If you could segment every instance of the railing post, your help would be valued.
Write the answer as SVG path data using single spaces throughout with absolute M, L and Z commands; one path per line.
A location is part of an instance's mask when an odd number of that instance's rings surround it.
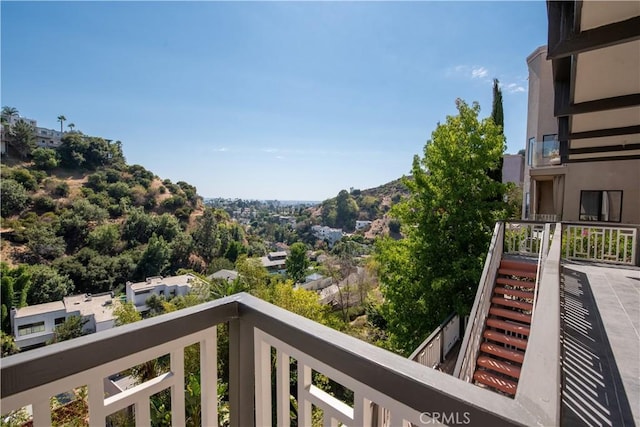
M 230 423 L 231 427 L 246 427 L 255 425 L 254 412 L 254 383 L 255 379 L 254 364 L 254 349 L 253 326 L 240 319 L 231 319 L 229 323 L 229 389 Z

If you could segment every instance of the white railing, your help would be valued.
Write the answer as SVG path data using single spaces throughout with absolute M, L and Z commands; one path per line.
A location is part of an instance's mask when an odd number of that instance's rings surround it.
M 530 256 L 537 256 L 539 252 L 541 243 L 543 238 L 544 227 L 544 223 L 528 222 L 508 222 L 505 227 L 504 238 L 504 253 L 515 254 Z
M 460 318 L 457 314 L 453 313 L 432 332 L 427 339 L 420 344 L 409 357 L 409 359 L 428 367 L 435 368 L 444 361 L 446 357 L 460 337 Z
M 185 425 L 185 347 L 199 343 L 201 395 L 201 415 L 191 423 L 210 426 L 220 425 L 216 410 L 219 397 L 217 393 L 216 324 L 227 323 L 229 333 L 229 421 L 231 426 L 290 425 L 292 409 L 298 426 L 308 426 L 321 415 L 323 425 L 376 426 L 385 425 L 392 426 L 437 424 L 504 425 L 539 425 L 549 417 L 527 408 L 527 401 L 519 402 L 483 389 L 432 369 L 427 369 L 407 359 L 286 311 L 246 294 L 240 294 L 230 297 L 2 359 L 0 388 L 3 413 L 32 404 L 34 427 L 50 426 L 52 422 L 49 400 L 52 396 L 79 387 L 87 386 L 88 417 L 90 426 L 104 426 L 110 414 L 131 406 L 136 426 L 151 426 L 150 397 L 163 390 L 170 389 L 171 422 L 174 426 Z M 171 362 L 168 371 L 129 389 L 105 398 L 103 380 L 118 372 L 166 355 Z M 316 380 L 319 373 L 353 392 L 353 399 L 339 400 Z M 290 370 L 295 360 L 295 374 Z
M 542 243 L 540 246 L 539 251 L 538 261 L 536 271 L 536 276 L 534 290 L 533 304 L 532 313 L 532 317 L 534 317 L 537 300 L 538 292 L 540 284 L 542 274 L 547 258 L 550 246 L 551 238 L 551 224 L 547 223 L 544 228 Z M 555 224 L 554 229 L 555 231 Z
M 547 222 L 551 222 L 555 223 L 557 220 L 557 215 L 555 214 L 533 214 L 532 216 L 532 220 L 537 221 Z
M 620 227 L 604 226 L 596 224 L 564 224 L 563 251 L 563 256 L 568 259 L 575 260 L 582 260 L 633 265 L 637 263 L 638 231 L 637 227 Z
M 503 250 L 503 243 L 505 235 L 505 224 L 501 222 L 495 224 L 493 235 L 476 295 L 469 319 L 468 325 L 462 342 L 460 351 L 453 374 L 456 377 L 468 382 L 472 379 L 480 346 L 483 340 L 482 336 L 486 318 L 488 314 L 498 269 L 502 258 Z

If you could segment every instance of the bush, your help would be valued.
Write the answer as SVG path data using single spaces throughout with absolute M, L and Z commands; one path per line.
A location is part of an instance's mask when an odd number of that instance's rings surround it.
M 59 164 L 58 156 L 55 150 L 48 148 L 44 148 L 40 147 L 33 150 L 32 155 L 35 167 L 39 169 L 45 170 L 49 170 L 57 167 Z
M 66 197 L 69 195 L 70 189 L 70 188 L 67 182 L 59 182 L 55 187 L 54 191 L 54 195 L 62 197 Z
M 27 207 L 30 199 L 28 194 L 24 187 L 18 182 L 12 179 L 3 179 L 1 183 L 1 207 L 0 212 L 3 218 L 4 217 L 19 213 Z
M 52 198 L 48 196 L 40 196 L 33 198 L 33 207 L 38 213 L 42 213 L 55 211 L 56 206 L 56 202 Z
M 31 191 L 35 191 L 38 187 L 38 183 L 35 177 L 31 174 L 29 170 L 22 168 L 17 168 L 19 169 L 14 169 L 11 175 L 11 178 L 20 183 L 27 190 Z

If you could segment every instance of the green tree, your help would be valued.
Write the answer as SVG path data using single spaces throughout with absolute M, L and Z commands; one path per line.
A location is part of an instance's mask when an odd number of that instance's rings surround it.
M 31 283 L 29 287 L 28 300 L 29 305 L 39 304 L 62 300 L 67 295 L 72 291 L 74 287 L 73 283 L 68 276 L 61 275 L 54 268 L 44 265 L 33 265 L 29 267 L 31 278 Z
M 353 231 L 355 228 L 355 223 L 358 213 L 358 206 L 352 196 L 345 190 L 341 190 L 336 199 L 336 227 L 344 229 L 348 231 Z
M 491 118 L 496 125 L 500 127 L 501 134 L 504 135 L 504 119 L 502 93 L 498 79 L 493 79 L 493 96 Z M 489 176 L 498 182 L 502 182 L 502 173 L 503 161 L 502 156 L 497 166 L 489 170 Z
M 36 147 L 35 129 L 24 120 L 19 120 L 10 128 L 7 143 L 23 158 L 28 156 Z
M 385 300 L 382 308 L 390 331 L 390 346 L 408 355 L 453 309 L 463 315 L 468 313 L 472 304 L 495 221 L 504 216 L 505 206 L 502 198 L 505 186 L 489 177 L 486 172 L 498 166 L 504 147 L 504 138 L 500 128 L 490 119 L 478 120 L 480 108 L 476 102 L 471 107 L 461 100 L 457 100 L 457 116 L 448 116 L 445 123 L 438 125 L 424 149 L 424 158 L 415 155 L 412 170 L 413 180 L 404 180 L 411 193 L 406 200 L 395 206 L 392 211 L 400 220 L 405 239 L 397 241 L 387 238 L 378 242 L 376 256 L 381 287 Z
M 168 243 L 161 237 L 159 237 L 154 233 L 150 239 L 146 248 L 143 253 L 137 268 L 138 276 L 142 278 L 161 275 L 165 273 L 166 269 L 169 267 L 171 258 L 171 249 Z
M 114 308 L 113 312 L 116 319 L 115 321 L 115 325 L 118 326 L 138 321 L 142 319 L 141 315 L 132 303 L 120 303 Z
M 27 305 L 27 296 L 31 282 L 31 276 L 28 265 L 24 264 L 14 268 L 9 267 L 6 263 L 2 262 L 0 265 L 0 292 L 1 314 L 2 330 L 7 333 L 12 333 L 11 326 L 10 311 L 12 307 L 19 308 Z
M 74 129 L 75 127 L 75 124 L 74 123 L 70 123 L 66 126 L 70 129 L 71 133 Z
M 211 262 L 218 252 L 221 244 L 218 231 L 218 220 L 217 220 L 213 209 L 206 209 L 202 216 L 198 220 L 198 224 L 192 234 L 194 244 L 194 248 L 197 254 L 208 264 Z
M 46 260 L 52 260 L 59 257 L 65 253 L 66 245 L 64 240 L 61 236 L 57 236 L 55 229 L 46 223 L 39 222 L 35 225 L 27 228 L 25 232 L 25 236 L 28 240 L 26 245 L 29 250 L 34 261 L 39 262 Z
M 80 337 L 87 334 L 88 332 L 84 330 L 84 327 L 89 320 L 78 315 L 71 315 L 63 323 L 57 326 L 54 331 L 54 335 L 50 343 L 56 343 Z
M 22 185 L 13 179 L 2 179 L 0 185 L 1 190 L 0 192 L 1 196 L 0 203 L 0 212 L 3 218 L 4 217 L 19 213 L 26 208 L 30 199 L 28 193 Z
M 297 242 L 290 246 L 290 254 L 287 258 L 285 264 L 288 278 L 292 279 L 295 284 L 301 282 L 306 277 L 309 264 L 309 260 L 306 254 L 307 249 L 305 243 Z
M 4 117 L 11 118 L 9 117 L 17 116 L 19 112 L 15 107 L 7 106 L 3 106 L 2 108 L 1 115 Z
M 63 122 L 67 120 L 65 116 L 64 115 L 60 115 L 57 117 L 57 121 L 60 122 L 60 131 L 62 134 L 63 130 Z
M 13 336 L 1 330 L 0 335 L 1 357 L 5 357 L 20 352 L 16 344 Z
M 34 164 L 38 169 L 46 170 L 50 170 L 58 166 L 58 160 L 57 155 L 55 150 L 48 148 L 37 147 L 32 152 Z
M 87 239 L 89 247 L 103 254 L 107 255 L 116 252 L 118 244 L 120 241 L 120 232 L 118 224 L 105 224 L 97 227 L 89 233 Z

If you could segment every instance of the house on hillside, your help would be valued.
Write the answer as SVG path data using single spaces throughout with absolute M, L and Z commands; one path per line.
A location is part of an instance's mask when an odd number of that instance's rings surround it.
M 136 283 L 126 282 L 126 292 L 127 302 L 134 304 L 134 305 L 139 312 L 147 311 L 146 301 L 151 295 L 155 295 L 169 299 L 178 296 L 183 296 L 187 294 L 191 291 L 193 285 L 197 282 L 197 278 L 191 274 L 186 274 L 182 275 L 167 277 L 157 276 L 147 278 L 145 281 Z
M 278 251 L 276 252 L 271 252 L 266 256 L 260 258 L 262 266 L 266 268 L 270 273 L 282 274 L 286 274 L 286 265 L 287 251 Z
M 113 296 L 110 292 L 96 295 L 86 294 L 69 296 L 60 301 L 34 305 L 11 310 L 11 318 L 12 330 L 16 344 L 21 350 L 25 350 L 42 346 L 54 337 L 55 328 L 71 316 L 81 316 L 88 321 L 84 326 L 85 332 L 90 333 L 102 331 L 114 327 L 115 318 L 113 314 Z

